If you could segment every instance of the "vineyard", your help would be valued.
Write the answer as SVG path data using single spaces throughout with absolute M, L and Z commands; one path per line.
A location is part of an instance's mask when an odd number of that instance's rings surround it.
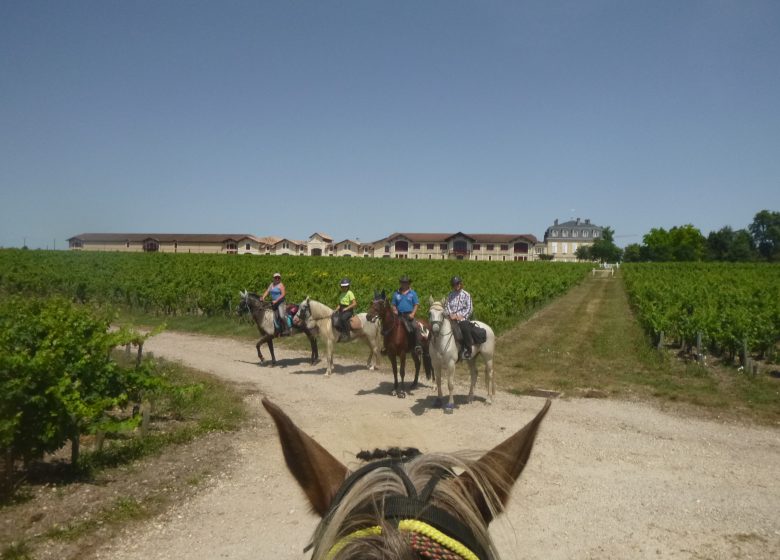
M 565 292 L 585 277 L 591 268 L 590 264 L 568 264 L 537 262 L 499 262 L 430 261 L 266 256 L 261 257 L 213 255 L 93 253 L 4 250 L 0 252 L 0 293 L 46 296 L 59 295 L 81 302 L 116 305 L 147 313 L 166 315 L 229 315 L 235 312 L 240 290 L 263 292 L 275 271 L 281 272 L 287 291 L 288 301 L 297 302 L 308 296 L 327 303 L 335 303 L 340 277 L 349 276 L 361 310 L 366 310 L 375 290 L 393 291 L 398 285 L 398 277 L 402 274 L 410 275 L 424 311 L 429 295 L 441 299 L 449 289 L 449 278 L 456 274 L 463 276 L 466 289 L 474 296 L 475 317 L 490 324 L 499 332 L 512 326 L 527 311 Z
M 768 264 L 681 263 L 623 265 L 622 269 L 629 296 L 646 331 L 656 338 L 661 334 L 681 344 L 691 346 L 700 334 L 702 344 L 716 354 L 733 358 L 746 346 L 751 351 L 765 355 L 773 353 L 780 338 L 780 266 Z

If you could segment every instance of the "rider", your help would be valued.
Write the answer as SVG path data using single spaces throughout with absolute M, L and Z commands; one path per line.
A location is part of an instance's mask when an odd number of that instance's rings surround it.
M 287 323 L 285 298 L 286 296 L 286 289 L 284 285 L 281 281 L 281 274 L 277 272 L 273 274 L 273 280 L 263 294 L 261 299 L 265 300 L 266 297 L 270 295 L 271 298 L 272 308 L 275 312 L 280 324 L 280 336 L 286 336 L 290 334 L 290 330 Z
M 452 290 L 447 297 L 445 308 L 445 314 L 459 326 L 463 336 L 463 342 L 462 359 L 467 360 L 471 359 L 471 349 L 473 342 L 469 319 L 473 311 L 472 299 L 469 293 L 462 288 L 462 279 L 458 276 L 453 276 L 451 282 Z
M 340 333 L 339 342 L 349 340 L 350 324 L 350 320 L 357 305 L 356 299 L 350 288 L 351 283 L 349 278 L 343 277 L 340 283 L 341 292 L 338 299 L 338 305 L 334 310 L 333 324 Z
M 415 316 L 419 306 L 419 299 L 417 293 L 410 286 L 412 281 L 407 275 L 403 275 L 399 280 L 400 286 L 398 290 L 394 292 L 391 302 L 393 313 L 402 318 L 408 333 L 413 333 L 415 342 L 415 347 L 414 349 L 417 354 L 422 354 L 422 348 L 419 328 Z

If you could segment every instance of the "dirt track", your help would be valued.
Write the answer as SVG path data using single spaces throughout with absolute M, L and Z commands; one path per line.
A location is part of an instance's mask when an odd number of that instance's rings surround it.
M 642 404 L 593 399 L 556 400 L 543 425 L 529 465 L 513 493 L 508 512 L 491 526 L 504 560 L 519 558 L 780 558 L 780 433 L 777 429 L 728 424 L 672 416 Z M 336 374 L 326 380 L 321 364 L 310 368 L 300 356 L 276 351 L 283 364 L 274 368 L 258 366 L 252 343 L 165 332 L 147 343 L 146 350 L 233 381 L 253 384 L 278 404 L 303 428 L 345 463 L 353 464 L 354 452 L 379 446 L 410 445 L 425 450 L 488 449 L 525 424 L 542 405 L 542 399 L 498 393 L 495 405 L 462 403 L 452 416 L 432 408 L 432 384 L 427 384 L 404 400 L 388 396 L 393 378 L 387 362 L 378 373 L 337 358 Z M 262 412 L 256 425 L 235 437 L 239 459 L 228 474 L 218 477 L 193 500 L 180 504 L 161 518 L 150 521 L 95 553 L 97 558 L 126 559 L 307 559 L 302 550 L 317 523 L 285 466 L 270 419 Z M 458 369 L 458 395 L 465 395 L 466 370 Z M 483 378 L 477 396 L 484 396 Z M 251 400 L 259 408 L 259 397 Z

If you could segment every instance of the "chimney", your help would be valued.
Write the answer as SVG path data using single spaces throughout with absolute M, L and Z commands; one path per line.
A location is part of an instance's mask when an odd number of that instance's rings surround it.
M 556 218 L 554 221 L 554 225 L 556 225 L 557 227 L 558 223 L 558 219 Z
M 576 224 L 579 225 L 580 223 L 580 219 L 578 216 L 576 219 Z
M 586 225 L 590 225 L 590 219 L 586 219 L 585 222 Z

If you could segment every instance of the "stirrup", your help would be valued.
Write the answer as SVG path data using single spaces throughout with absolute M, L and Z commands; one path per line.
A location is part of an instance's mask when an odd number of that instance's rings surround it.
M 417 355 L 421 355 L 423 354 L 423 350 L 422 346 L 418 344 L 414 347 L 414 351 Z

